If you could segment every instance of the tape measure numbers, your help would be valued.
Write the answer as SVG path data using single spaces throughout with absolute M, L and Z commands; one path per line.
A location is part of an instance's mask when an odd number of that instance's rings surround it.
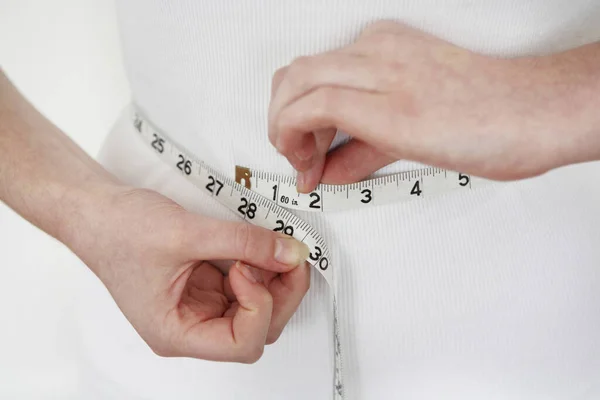
M 143 140 L 153 148 L 163 161 L 177 169 L 188 179 L 198 187 L 245 220 L 255 225 L 290 235 L 304 243 L 311 249 L 308 261 L 320 271 L 329 285 L 333 287 L 333 274 L 329 259 L 330 254 L 324 241 L 315 229 L 295 215 L 266 198 L 259 193 L 239 184 L 186 151 L 178 145 L 166 134 L 154 126 L 138 111 L 134 111 L 133 123 Z
M 309 247 L 310 253 L 307 261 L 319 271 L 330 287 L 333 295 L 334 367 L 333 400 L 344 400 L 343 387 L 343 364 L 339 333 L 337 300 L 334 270 L 331 260 L 329 249 L 320 234 L 311 226 L 284 208 L 271 201 L 259 193 L 251 190 L 216 170 L 186 151 L 166 134 L 150 123 L 138 109 L 131 107 L 133 125 L 145 143 L 149 145 L 163 161 L 175 168 L 200 189 L 205 191 L 222 204 L 248 222 L 275 231 L 280 231 L 291 236 L 304 243 Z
M 165 133 L 152 124 L 133 104 L 131 108 L 133 126 L 145 143 L 150 146 L 163 161 L 175 168 L 195 185 L 245 220 L 255 225 L 289 235 L 306 244 L 311 251 L 307 261 L 323 276 L 330 287 L 333 295 L 334 369 L 333 400 L 344 400 L 343 361 L 339 327 L 336 286 L 336 271 L 329 249 L 321 236 L 314 228 L 287 209 L 318 212 L 343 210 L 366 207 L 401 201 L 407 201 L 456 190 L 469 190 L 487 184 L 486 180 L 459 173 L 433 167 L 400 173 L 347 185 L 332 185 L 320 184 L 312 193 L 302 194 L 296 192 L 296 179 L 236 166 L 235 181 L 188 152 Z
M 469 190 L 488 184 L 488 180 L 460 173 L 433 167 L 399 173 L 346 185 L 336 185 L 320 184 L 313 192 L 306 194 L 301 194 L 296 191 L 296 180 L 288 176 L 283 177 L 276 174 L 251 170 L 245 167 L 237 166 L 235 172 L 236 182 L 241 184 L 284 208 L 316 212 L 331 212 L 386 204 L 412 200 L 432 195 L 437 195 L 456 190 Z

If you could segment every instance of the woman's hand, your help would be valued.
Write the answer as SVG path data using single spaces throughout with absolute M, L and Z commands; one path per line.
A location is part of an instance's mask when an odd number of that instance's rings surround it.
M 507 180 L 533 176 L 564 164 L 595 159 L 600 156 L 600 120 L 598 111 L 600 104 L 600 45 L 594 44 L 553 56 L 501 60 L 479 55 L 403 25 L 391 22 L 380 22 L 367 28 L 352 45 L 325 54 L 299 58 L 274 75 L 269 116 L 269 135 L 271 142 L 298 171 L 298 189 L 302 192 L 312 191 L 319 181 L 341 184 L 358 181 L 384 166 L 399 159 L 408 159 L 493 179 Z M 328 150 L 337 129 L 352 135 L 353 140 L 328 154 Z
M 98 190 L 87 189 L 77 196 L 70 224 L 62 230 L 61 237 L 104 283 L 124 314 L 155 353 L 164 356 L 183 356 L 211 360 L 250 363 L 260 359 L 265 344 L 273 343 L 279 336 L 309 288 L 309 266 L 304 261 L 308 255 L 308 247 L 290 237 L 242 222 L 226 222 L 188 212 L 172 201 L 153 191 L 109 185 Z M 206 260 L 240 260 L 226 274 Z
M 91 158 L 28 103 L 0 70 L 0 199 L 30 221 L 71 248 L 104 283 L 125 315 L 149 346 L 159 355 L 194 357 L 210 360 L 254 362 L 261 356 L 264 345 L 275 341 L 300 303 L 309 286 L 309 267 L 304 261 L 310 253 L 307 246 L 287 236 L 241 222 L 225 222 L 188 212 L 174 202 L 155 192 L 127 187 Z M 208 260 L 239 260 L 226 276 Z

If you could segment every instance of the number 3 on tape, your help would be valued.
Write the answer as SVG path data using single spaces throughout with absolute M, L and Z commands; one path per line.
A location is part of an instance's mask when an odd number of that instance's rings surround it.
M 305 243 L 311 251 L 307 261 L 321 273 L 331 287 L 333 295 L 334 347 L 334 371 L 333 400 L 343 400 L 343 367 L 338 321 L 335 278 L 334 270 L 330 264 L 330 253 L 324 241 L 317 231 L 308 224 L 290 212 L 286 208 L 313 212 L 336 211 L 410 200 L 454 190 L 469 190 L 488 182 L 468 175 L 435 168 L 428 168 L 400 173 L 347 185 L 330 185 L 320 184 L 312 193 L 300 194 L 296 191 L 296 182 L 294 178 L 249 169 L 237 165 L 234 180 L 216 170 L 187 151 L 166 134 L 151 124 L 136 107 L 132 106 L 134 128 L 155 153 L 166 163 L 171 165 L 198 187 L 242 218 L 256 225 L 291 236 Z

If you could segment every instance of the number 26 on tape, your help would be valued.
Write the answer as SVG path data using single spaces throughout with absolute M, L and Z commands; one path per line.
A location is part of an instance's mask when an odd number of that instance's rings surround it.
M 187 175 L 190 175 L 192 171 L 191 167 L 192 167 L 191 161 L 190 160 L 186 160 L 185 156 L 181 154 L 178 155 L 178 160 L 179 160 L 176 166 L 179 170 L 183 172 Z

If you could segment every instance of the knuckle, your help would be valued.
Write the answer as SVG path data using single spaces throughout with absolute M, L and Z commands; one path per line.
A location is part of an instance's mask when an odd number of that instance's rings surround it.
M 363 30 L 360 36 L 362 37 L 380 33 L 385 32 L 390 33 L 394 32 L 398 32 L 402 29 L 403 25 L 397 22 L 392 20 L 387 19 L 385 20 L 380 20 L 370 24 Z
M 307 69 L 312 64 L 313 58 L 312 56 L 301 56 L 296 58 L 295 58 L 290 65 L 288 69 L 290 74 L 293 75 L 301 73 Z
M 316 93 L 316 97 L 313 110 L 315 118 L 329 118 L 333 116 L 333 106 L 337 100 L 337 92 L 335 89 L 328 87 L 317 89 Z
M 281 334 L 281 331 L 279 330 L 272 330 L 274 331 L 270 331 L 268 335 L 267 334 L 266 343 L 267 345 L 271 345 L 275 343 L 279 338 Z
M 151 349 L 154 354 L 160 357 L 165 358 L 173 357 L 174 353 L 170 350 L 165 347 L 166 346 L 155 344 L 149 344 L 150 349 Z
M 377 34 L 377 39 L 378 47 L 381 53 L 386 54 L 397 54 L 397 48 L 399 45 L 398 36 L 388 32 L 382 32 Z
M 272 78 L 272 87 L 274 93 L 278 87 L 285 77 L 288 70 L 288 67 L 282 67 L 275 71 Z
M 257 362 L 262 356 L 264 352 L 264 346 L 260 345 L 248 345 L 243 347 L 239 353 L 238 361 L 245 364 L 253 364 Z
M 300 91 L 308 86 L 308 81 L 310 78 L 311 72 L 315 66 L 317 58 L 313 56 L 302 56 L 296 58 L 289 66 L 286 72 L 285 80 L 287 85 Z

